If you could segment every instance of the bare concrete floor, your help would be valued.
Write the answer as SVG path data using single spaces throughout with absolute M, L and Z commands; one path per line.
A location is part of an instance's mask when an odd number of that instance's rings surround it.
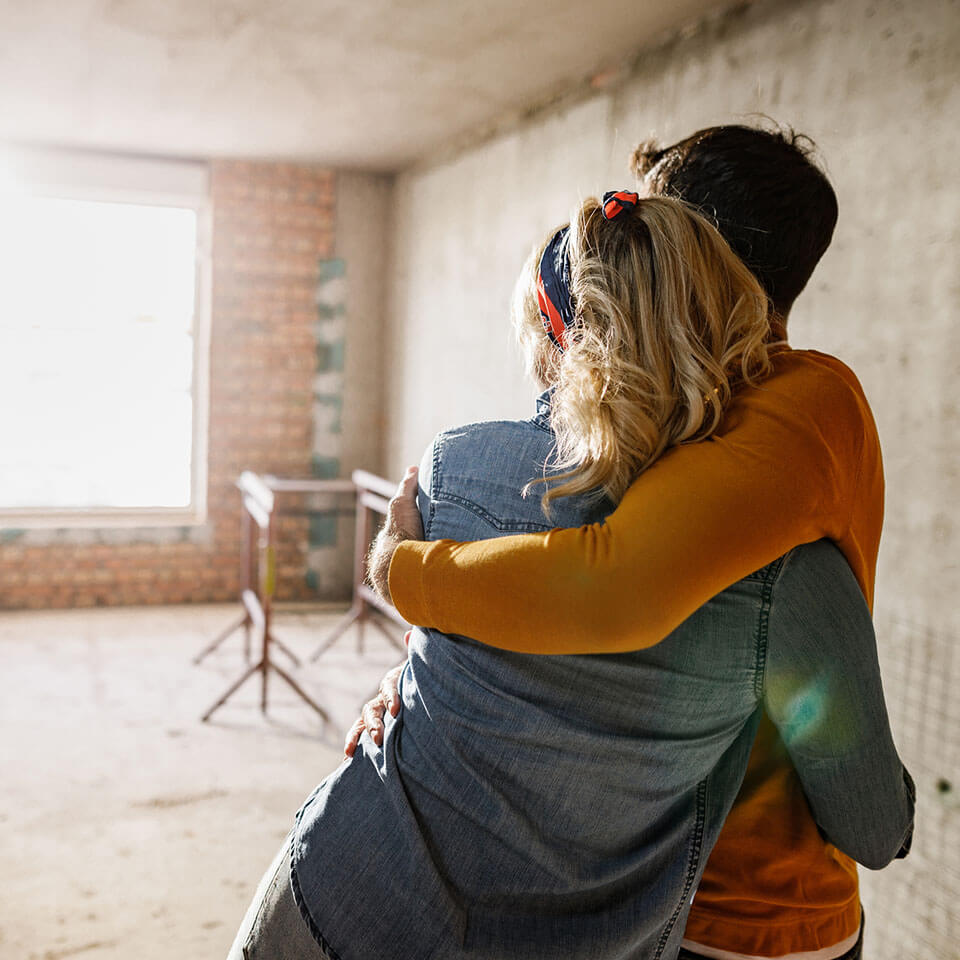
M 243 667 L 242 640 L 238 633 L 198 667 L 190 659 L 238 613 L 231 605 L 0 614 L 0 959 L 5 960 L 155 960 L 219 960 L 224 957 L 256 885 L 306 795 L 341 759 L 342 735 L 382 676 L 402 655 L 375 631 L 367 629 L 365 654 L 358 655 L 353 633 L 343 638 L 317 662 L 294 674 L 332 716 L 327 726 L 275 678 L 267 717 L 259 711 L 259 684 L 253 679 L 205 725 L 198 718 Z M 310 653 L 339 612 L 280 615 L 276 633 L 298 653 Z

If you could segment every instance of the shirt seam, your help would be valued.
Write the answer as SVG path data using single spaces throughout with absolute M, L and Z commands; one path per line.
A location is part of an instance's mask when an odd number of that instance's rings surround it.
M 505 531 L 545 532 L 553 528 L 547 524 L 539 524 L 529 521 L 505 521 L 498 518 L 473 501 L 465 497 L 445 491 L 436 490 L 430 495 L 433 502 L 446 501 L 458 504 L 476 515 L 498 531 Z
M 427 492 L 429 499 L 429 508 L 424 538 L 429 542 L 436 509 L 436 500 L 434 492 L 438 485 L 437 479 L 442 469 L 442 453 L 443 435 L 441 434 L 434 440 L 432 455 L 432 466 L 430 482 L 430 488 Z
M 708 777 L 698 783 L 695 803 L 696 813 L 694 828 L 692 836 L 686 876 L 680 898 L 672 915 L 663 930 L 658 942 L 654 960 L 660 959 L 679 918 L 688 901 L 699 867 L 702 850 L 706 811 L 706 797 Z
M 758 703 L 762 703 L 765 684 L 765 673 L 767 657 L 770 616 L 774 586 L 778 581 L 785 562 L 786 554 L 766 568 L 766 573 L 762 582 L 759 607 L 756 626 L 755 643 L 754 696 Z
M 290 876 L 291 890 L 302 919 L 306 924 L 311 935 L 320 949 L 329 960 L 343 960 L 323 936 L 308 910 L 300 888 L 294 862 L 294 847 L 297 830 L 293 830 L 290 842 Z M 298 811 L 297 822 L 299 823 L 300 815 Z

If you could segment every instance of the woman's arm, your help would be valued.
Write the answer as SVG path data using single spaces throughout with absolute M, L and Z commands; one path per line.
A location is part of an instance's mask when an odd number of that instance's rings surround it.
M 448 541 L 399 543 L 388 572 L 392 600 L 407 621 L 467 636 L 494 646 L 529 653 L 596 653 L 641 649 L 659 642 L 710 597 L 799 544 L 827 537 L 838 541 L 856 571 L 862 588 L 869 598 L 883 502 L 869 504 L 877 534 L 864 550 L 850 534 L 850 520 L 865 459 L 871 472 L 867 489 L 872 500 L 882 501 L 878 445 L 871 415 L 854 376 L 837 360 L 810 352 L 788 352 L 775 359 L 775 373 L 758 387 L 743 390 L 733 402 L 720 430 L 711 439 L 669 451 L 639 478 L 604 524 L 463 544 Z

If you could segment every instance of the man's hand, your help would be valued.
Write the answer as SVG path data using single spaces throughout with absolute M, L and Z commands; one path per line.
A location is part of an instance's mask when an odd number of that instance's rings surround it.
M 408 539 L 419 540 L 423 538 L 423 528 L 417 504 L 417 467 L 409 467 L 399 485 L 394 497 L 390 500 L 386 522 L 375 540 L 368 557 L 367 578 L 371 585 L 384 600 L 391 602 L 388 580 L 390 564 L 396 547 L 403 541 Z
M 383 719 L 387 711 L 394 717 L 398 715 L 400 708 L 398 685 L 405 663 L 402 663 L 388 672 L 381 681 L 377 695 L 366 703 L 362 709 L 361 715 L 349 730 L 345 740 L 344 753 L 347 758 L 353 757 L 363 731 L 366 729 L 377 746 L 382 746 L 384 729 Z M 408 647 L 411 634 L 409 630 L 403 638 Z

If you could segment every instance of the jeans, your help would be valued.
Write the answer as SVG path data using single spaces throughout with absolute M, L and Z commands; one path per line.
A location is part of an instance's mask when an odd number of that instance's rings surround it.
M 242 922 L 226 960 L 327 960 L 326 956 L 314 939 L 300 913 L 292 894 L 290 880 L 290 836 L 288 835 L 273 861 L 265 873 Z

